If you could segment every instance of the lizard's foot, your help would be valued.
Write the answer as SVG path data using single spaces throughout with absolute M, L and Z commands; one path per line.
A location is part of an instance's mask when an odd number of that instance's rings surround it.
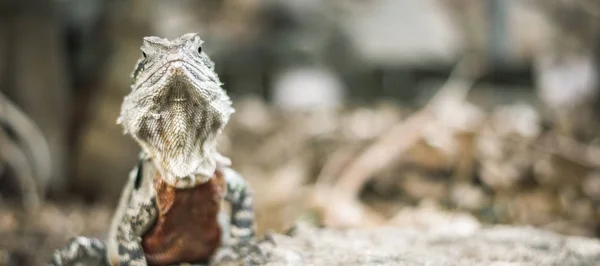
M 106 247 L 104 243 L 98 239 L 83 237 L 76 237 L 71 239 L 67 245 L 64 248 L 56 250 L 53 255 L 52 259 L 48 264 L 48 266 L 66 266 L 79 265 L 102 266 L 108 265 L 106 261 Z
M 261 248 L 256 242 L 252 241 L 245 241 L 220 248 L 211 261 L 211 265 L 216 263 L 220 263 L 235 262 L 236 265 L 261 265 L 266 263 L 266 255 Z

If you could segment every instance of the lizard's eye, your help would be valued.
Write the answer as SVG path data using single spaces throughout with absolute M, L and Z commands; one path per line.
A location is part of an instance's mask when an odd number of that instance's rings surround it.
M 146 58 L 147 58 L 147 54 L 144 52 L 142 52 L 143 57 Z
M 202 52 L 202 48 L 200 45 L 197 50 L 197 51 L 200 55 Z

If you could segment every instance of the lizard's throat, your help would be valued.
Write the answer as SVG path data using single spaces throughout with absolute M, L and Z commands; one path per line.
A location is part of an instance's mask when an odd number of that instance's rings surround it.
M 207 181 L 213 176 L 218 164 L 228 164 L 228 159 L 218 153 L 216 147 L 216 138 L 220 132 L 223 125 L 218 113 L 190 107 L 187 102 L 173 102 L 162 106 L 162 108 L 152 108 L 155 112 L 145 111 L 141 108 L 129 111 L 138 115 L 135 120 L 122 120 L 130 123 L 123 123 L 127 133 L 131 134 L 152 160 L 167 183 L 178 188 L 188 188 Z M 127 111 L 121 115 L 128 118 Z
M 173 145 L 165 145 L 170 141 L 160 142 L 149 142 L 139 141 L 143 149 L 149 156 L 161 174 L 161 177 L 169 184 L 178 188 L 184 188 L 191 187 L 206 182 L 213 176 L 218 164 L 219 155 L 215 148 L 214 142 L 207 141 L 198 143 L 180 141 L 185 136 L 178 134 L 171 134 L 173 135 L 164 137 L 168 139 L 172 137 Z M 188 147 L 198 147 L 197 152 Z
M 143 134 L 134 136 L 143 149 L 150 157 L 160 172 L 163 179 L 169 184 L 179 188 L 190 187 L 208 181 L 213 175 L 217 165 L 218 154 L 214 139 L 194 139 L 187 133 L 174 130 L 172 132 L 162 135 L 152 136 L 144 139 Z M 198 130 L 200 129 L 190 129 L 190 131 Z
M 221 155 L 217 152 L 216 145 L 216 139 L 218 132 L 212 132 L 205 127 L 208 126 L 197 117 L 191 117 L 186 113 L 175 108 L 165 114 L 168 116 L 164 122 L 155 121 L 150 125 L 144 126 L 147 128 L 156 128 L 155 132 L 140 131 L 135 137 L 149 155 L 156 165 L 165 181 L 169 184 L 179 188 L 191 187 L 207 181 L 213 176 L 218 164 L 227 163 Z

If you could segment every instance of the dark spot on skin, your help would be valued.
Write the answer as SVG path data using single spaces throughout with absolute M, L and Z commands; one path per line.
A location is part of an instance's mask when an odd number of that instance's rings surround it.
M 222 126 L 223 122 L 220 118 L 219 118 L 212 120 L 212 124 L 210 125 L 212 133 L 213 132 L 215 132 Z
M 137 170 L 136 177 L 134 181 L 134 188 L 138 190 L 141 185 L 142 178 L 143 168 L 142 170 L 143 164 L 143 160 L 139 160 Z
M 253 221 L 250 219 L 238 219 L 234 218 L 231 223 L 232 225 L 237 227 L 241 229 L 251 228 L 253 225 Z M 251 211 L 250 209 L 249 211 Z
M 139 74 L 143 69 L 146 62 L 145 61 L 147 60 L 140 60 L 135 69 L 133 73 L 133 81 L 135 82 L 137 79 Z M 145 56 L 144 57 L 145 59 Z
M 124 246 L 123 245 L 119 245 L 118 248 L 118 253 L 121 254 L 128 254 L 130 259 L 130 261 L 128 262 L 122 262 L 118 265 L 130 265 L 129 262 L 132 261 L 139 260 L 143 258 L 143 252 L 140 250 L 132 250 L 128 249 Z

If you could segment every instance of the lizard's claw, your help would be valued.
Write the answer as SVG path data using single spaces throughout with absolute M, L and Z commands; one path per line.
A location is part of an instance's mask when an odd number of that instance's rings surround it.
M 104 243 L 98 239 L 83 237 L 75 237 L 71 238 L 67 246 L 54 252 L 52 259 L 47 265 L 50 266 L 62 266 L 79 265 L 76 263 L 83 263 L 83 265 L 103 266 L 107 264 L 105 260 L 106 247 Z

